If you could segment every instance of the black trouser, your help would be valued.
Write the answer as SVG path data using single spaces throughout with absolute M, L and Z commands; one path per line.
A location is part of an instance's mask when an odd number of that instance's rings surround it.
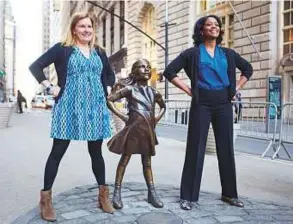
M 65 153 L 69 145 L 70 141 L 70 140 L 53 139 L 53 146 L 50 154 L 47 161 L 45 169 L 44 184 L 44 189 L 42 190 L 49 190 L 51 189 L 58 171 L 59 164 Z M 92 163 L 92 170 L 95 176 L 96 180 L 99 185 L 105 185 L 105 166 L 101 148 L 103 140 L 98 140 L 96 141 L 88 141 L 88 151 L 90 155 Z
M 18 111 L 19 113 L 23 113 L 22 105 L 22 101 L 17 101 L 18 107 Z
M 235 163 L 234 159 L 233 138 L 233 117 L 232 104 L 228 103 L 212 105 L 205 105 L 192 103 L 190 111 L 190 117 L 187 141 L 186 154 L 181 183 L 181 199 L 191 201 L 198 201 L 203 168 L 205 151 L 207 138 L 210 122 L 212 122 L 212 124 L 215 136 L 218 161 L 222 190 L 222 195 L 228 197 L 237 197 Z

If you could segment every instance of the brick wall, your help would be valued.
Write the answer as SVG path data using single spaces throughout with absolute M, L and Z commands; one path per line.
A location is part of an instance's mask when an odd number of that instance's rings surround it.
M 188 48 L 189 30 L 189 25 L 190 25 L 188 20 L 189 16 L 189 11 L 190 1 L 169 1 L 168 6 L 168 19 L 169 23 L 176 23 L 176 25 L 169 26 L 169 33 L 168 37 L 169 49 L 169 63 L 184 50 Z M 173 86 L 173 84 L 169 83 L 169 99 L 174 99 L 183 98 L 187 95 L 185 94 L 177 88 Z M 157 8 L 157 16 L 158 24 L 164 24 L 165 20 L 165 2 L 161 2 Z M 165 54 L 164 49 L 158 48 L 158 71 L 163 71 L 165 67 Z M 165 27 L 158 27 L 158 42 L 164 46 L 165 46 Z M 162 82 L 157 84 L 158 90 L 164 95 L 164 82 Z M 185 79 L 186 82 L 189 83 L 184 72 L 180 72 L 182 73 L 178 74 L 180 78 Z
M 142 53 L 141 42 L 142 34 L 136 30 L 136 29 L 131 26 L 127 26 L 128 39 L 127 42 L 127 71 L 130 72 L 132 64 L 139 58 L 141 58 L 141 51 Z M 142 24 L 140 20 L 140 15 L 144 9 L 144 2 L 136 1 L 128 1 L 128 6 L 126 9 L 126 13 L 128 14 L 128 18 L 129 22 L 142 29 Z
M 256 47 L 261 54 L 261 57 L 258 56 L 253 47 L 249 39 L 246 34 L 236 16 L 234 16 L 234 49 L 246 59 L 251 62 L 254 69 L 254 73 L 250 81 L 246 84 L 245 89 L 242 90 L 242 97 L 248 99 L 253 100 L 253 98 L 257 98 L 257 100 L 265 100 L 266 94 L 266 78 L 270 73 L 271 69 L 271 62 L 270 29 L 271 12 L 272 10 L 270 1 L 234 1 L 233 5 L 239 16 L 242 20 L 243 25 L 245 26 L 248 32 L 251 36 L 254 42 Z

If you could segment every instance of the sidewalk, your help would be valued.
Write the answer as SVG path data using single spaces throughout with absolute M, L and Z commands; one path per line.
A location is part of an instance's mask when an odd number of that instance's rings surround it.
M 0 166 L 0 193 L 1 197 L 0 204 L 0 224 L 10 223 L 21 215 L 25 214 L 37 205 L 39 198 L 39 191 L 42 186 L 44 166 L 52 144 L 49 135 L 50 114 L 46 113 L 31 112 L 27 114 L 14 115 L 11 122 L 11 127 L 0 131 L 0 157 L 1 161 Z M 267 159 L 236 153 L 236 163 L 238 183 L 238 191 L 241 198 L 245 198 L 247 205 L 244 209 L 249 209 L 250 204 L 254 205 L 259 200 L 269 202 L 268 208 L 264 209 L 264 217 L 270 212 L 269 206 L 281 212 L 289 208 L 277 205 L 293 206 L 293 177 L 292 173 L 293 163 Z M 176 189 L 169 187 L 171 192 L 160 191 L 163 201 L 170 193 L 173 198 L 172 202 L 165 201 L 166 205 L 165 209 L 169 209 L 170 204 L 178 208 L 174 198 L 178 199 L 181 174 L 185 153 L 185 143 L 165 138 L 159 138 L 159 144 L 156 149 L 157 155 L 153 158 L 152 163 L 155 181 L 158 187 L 166 185 L 176 187 Z M 76 186 L 83 186 L 89 184 L 91 189 L 95 182 L 91 170 L 90 160 L 85 142 L 72 142 L 60 166 L 59 172 L 54 185 L 54 196 L 68 191 Z M 200 200 L 210 204 L 205 207 L 210 207 L 215 214 L 218 210 L 212 208 L 221 207 L 222 210 L 233 209 L 229 205 L 228 207 L 218 200 L 221 190 L 218 172 L 217 158 L 213 155 L 206 155 L 201 191 L 213 193 L 204 193 Z M 145 188 L 140 157 L 134 155 L 128 166 L 125 174 L 124 183 L 135 182 Z M 109 152 L 104 143 L 103 150 L 106 165 L 107 183 L 113 183 L 118 162 L 120 157 Z M 92 196 L 87 196 L 90 208 L 84 210 L 90 213 L 95 207 L 95 193 L 88 192 Z M 144 200 L 146 196 L 145 191 L 134 192 L 141 195 L 139 199 L 141 206 L 146 206 Z M 278 214 L 292 221 L 293 210 L 291 207 L 291 216 L 288 210 L 286 214 Z M 201 210 L 195 209 L 191 214 L 201 215 Z M 126 200 L 139 200 L 131 197 L 125 200 L 125 205 L 132 206 Z M 59 216 L 70 211 L 57 210 Z M 60 202 L 54 201 L 61 206 L 65 203 L 59 196 Z M 85 187 L 81 187 L 81 192 L 90 191 Z M 116 218 L 124 214 L 118 212 L 115 216 Z M 94 214 L 98 216 L 99 211 L 95 209 Z M 180 214 L 181 210 L 176 210 L 176 214 Z M 83 210 L 82 203 L 78 209 Z M 77 222 L 68 223 L 85 223 L 85 221 Z M 212 197 L 206 201 L 205 197 Z M 214 215 L 212 221 L 217 220 Z M 272 216 L 272 220 L 279 220 Z M 237 212 L 243 210 L 237 208 Z M 244 210 L 245 214 L 250 211 Z M 267 203 L 259 203 L 262 205 Z

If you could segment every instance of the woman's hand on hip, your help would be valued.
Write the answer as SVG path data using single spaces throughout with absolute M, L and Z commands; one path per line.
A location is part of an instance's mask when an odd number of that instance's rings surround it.
M 192 97 L 192 93 L 191 88 L 187 87 L 186 91 L 185 92 L 191 97 Z
M 53 86 L 53 96 L 56 97 L 59 95 L 61 88 L 60 87 L 56 85 L 57 86 Z
M 192 96 L 192 92 L 190 87 L 185 84 L 185 83 L 181 81 L 179 77 L 176 77 L 172 79 L 171 82 L 173 84 L 180 89 L 186 93 L 190 96 Z
M 107 92 L 110 96 L 112 89 L 112 87 L 108 86 L 107 87 Z

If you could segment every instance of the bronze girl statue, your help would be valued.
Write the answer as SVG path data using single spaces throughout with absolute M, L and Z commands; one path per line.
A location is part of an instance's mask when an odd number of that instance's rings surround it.
M 165 113 L 166 107 L 164 102 L 160 93 L 153 88 L 147 85 L 148 81 L 151 77 L 151 67 L 149 62 L 144 59 L 140 59 L 133 64 L 131 73 L 128 78 L 120 80 L 120 84 L 126 86 L 119 91 L 108 96 L 108 105 L 111 111 L 123 120 L 126 124 L 124 128 L 114 136 L 108 143 L 108 147 L 111 152 L 119 154 L 122 154 L 116 172 L 115 186 L 113 198 L 113 207 L 120 210 L 123 206 L 121 198 L 121 185 L 125 170 L 132 154 L 141 154 L 144 176 L 148 189 L 148 203 L 152 204 L 155 207 L 159 208 L 163 207 L 163 203 L 157 195 L 154 186 L 151 164 L 151 156 L 155 156 L 155 145 L 158 144 L 155 131 L 155 126 Z M 120 111 L 114 106 L 114 102 L 125 97 L 127 100 L 128 116 Z M 160 107 L 160 111 L 156 118 L 155 114 L 155 106 L 156 102 Z

